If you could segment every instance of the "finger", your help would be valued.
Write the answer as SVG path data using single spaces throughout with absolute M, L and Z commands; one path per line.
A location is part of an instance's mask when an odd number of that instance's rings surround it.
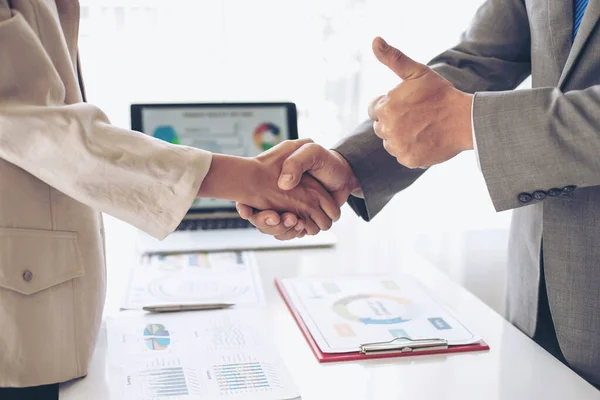
M 386 151 L 391 155 L 397 158 L 397 156 L 395 153 L 395 149 L 393 145 L 390 140 L 383 140 L 383 146 Z
M 265 226 L 257 227 L 261 233 L 271 235 L 276 237 L 282 235 L 289 235 L 289 237 L 295 237 L 305 229 L 305 224 L 303 220 L 299 219 L 293 214 L 289 213 L 286 213 L 281 216 L 282 222 L 275 226 Z M 291 226 L 286 226 L 284 221 L 290 217 L 288 216 L 292 216 L 297 221 L 295 225 Z
M 411 59 L 399 50 L 388 44 L 385 40 L 380 37 L 374 39 L 372 47 L 374 53 L 377 59 L 391 70 L 403 80 L 415 79 L 422 75 L 430 69 L 428 67 Z
M 370 119 L 374 121 L 378 121 L 379 117 L 378 116 L 378 112 L 381 107 L 386 100 L 387 100 L 387 96 L 385 95 L 381 95 L 373 100 L 369 105 L 368 110 L 368 114 Z
M 283 223 L 281 223 L 275 226 L 269 226 L 257 227 L 257 228 L 261 233 L 273 236 L 276 236 L 284 234 L 288 232 L 293 231 L 297 233 L 297 231 L 295 231 L 293 227 L 291 228 L 285 227 Z
M 310 214 L 310 219 L 317 225 L 320 230 L 326 231 L 330 229 L 333 223 L 333 222 L 321 208 L 317 208 L 319 209 L 312 210 Z
M 325 149 L 318 145 L 308 143 L 304 145 L 293 153 L 284 161 L 278 183 L 281 190 L 290 190 L 297 186 L 301 179 L 304 172 L 309 171 L 317 167 L 322 161 L 324 155 Z
M 305 231 L 310 235 L 314 235 L 319 234 L 320 230 L 317 224 L 311 219 L 313 218 L 307 218 L 305 222 Z
M 264 228 L 276 226 L 281 223 L 281 219 L 279 213 L 273 210 L 266 210 L 262 211 L 256 212 L 251 216 L 248 219 L 253 225 L 259 228 Z
M 299 219 L 296 225 L 292 228 L 295 230 L 299 233 L 303 231 L 305 231 L 306 225 L 306 224 L 303 220 Z
M 297 238 L 299 239 L 304 237 L 306 234 L 306 230 L 302 231 L 302 232 L 298 234 Z
M 241 218 L 248 220 L 254 213 L 254 209 L 251 207 L 247 205 L 239 203 L 236 203 L 236 208 Z
M 300 232 L 297 231 L 293 229 L 280 235 L 276 235 L 275 237 L 277 240 L 284 241 L 290 240 L 298 237 L 304 230 L 303 230 Z
M 384 126 L 382 122 L 380 121 L 375 121 L 373 124 L 373 129 L 375 133 L 375 135 L 384 140 L 386 140 L 387 135 L 385 134 L 384 130 Z
M 333 222 L 338 221 L 341 215 L 340 205 L 338 203 L 325 189 L 321 188 L 318 190 L 319 198 L 319 204 L 321 209 Z
M 297 224 L 298 220 L 297 216 L 294 214 L 289 212 L 285 212 L 287 213 L 282 214 L 280 218 L 283 224 L 286 228 L 291 229 Z

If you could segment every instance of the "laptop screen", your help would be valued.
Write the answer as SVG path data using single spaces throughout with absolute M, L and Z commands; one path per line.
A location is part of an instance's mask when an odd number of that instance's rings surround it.
M 195 147 L 213 152 L 239 156 L 255 156 L 285 140 L 298 138 L 296 109 L 294 103 L 218 103 L 216 104 L 135 104 L 131 106 L 131 117 L 132 129 L 171 143 Z M 203 198 L 195 200 L 190 211 L 234 210 L 235 204 L 230 201 Z

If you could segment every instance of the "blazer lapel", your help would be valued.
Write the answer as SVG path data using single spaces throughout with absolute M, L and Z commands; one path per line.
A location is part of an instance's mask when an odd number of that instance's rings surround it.
M 590 0 L 584 15 L 578 32 L 573 43 L 563 70 L 558 83 L 558 87 L 561 87 L 565 82 L 576 63 L 588 39 L 594 30 L 600 17 L 600 1 Z M 553 0 L 549 0 L 550 2 L 554 2 Z
M 563 70 L 572 47 L 573 15 L 573 0 L 547 0 L 548 24 L 548 28 L 551 36 L 551 40 L 553 51 L 553 58 L 556 64 L 556 80 Z

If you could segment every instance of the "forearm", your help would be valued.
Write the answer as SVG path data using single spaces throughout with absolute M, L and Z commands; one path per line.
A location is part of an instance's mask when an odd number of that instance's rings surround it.
M 183 146 L 175 146 L 140 133 L 113 126 L 99 109 L 91 105 L 82 103 L 68 106 L 0 106 L 0 158 L 21 168 L 60 191 L 80 202 L 131 224 L 158 238 L 162 238 L 175 229 L 191 205 L 211 161 L 211 153 Z

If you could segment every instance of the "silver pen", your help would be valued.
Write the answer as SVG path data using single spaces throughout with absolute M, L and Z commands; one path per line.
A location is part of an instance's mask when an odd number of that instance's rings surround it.
M 151 312 L 164 312 L 187 311 L 212 310 L 216 310 L 230 308 L 236 304 L 230 303 L 202 303 L 200 304 L 169 304 L 151 305 L 143 306 L 143 310 Z

